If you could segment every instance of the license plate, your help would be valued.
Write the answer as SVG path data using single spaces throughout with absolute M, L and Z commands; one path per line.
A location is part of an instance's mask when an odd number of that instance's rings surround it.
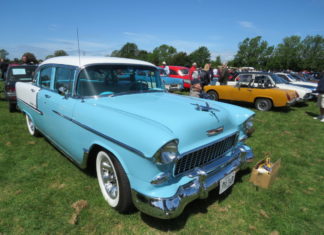
M 228 175 L 224 177 L 224 178 L 220 180 L 219 189 L 219 194 L 221 194 L 225 191 L 232 185 L 233 185 L 233 184 L 235 180 L 235 171 L 232 172 Z

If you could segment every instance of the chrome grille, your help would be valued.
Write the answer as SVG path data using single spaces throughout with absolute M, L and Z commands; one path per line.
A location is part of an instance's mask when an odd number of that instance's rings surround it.
M 195 168 L 195 167 L 199 167 L 219 158 L 236 144 L 237 134 L 234 134 L 222 140 L 206 147 L 193 152 L 187 154 L 177 161 L 174 173 L 174 175 L 177 175 L 185 172 Z

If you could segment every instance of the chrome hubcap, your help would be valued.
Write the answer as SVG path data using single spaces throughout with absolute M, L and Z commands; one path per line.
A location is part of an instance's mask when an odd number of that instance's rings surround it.
M 101 175 L 102 179 L 105 189 L 108 194 L 110 198 L 115 199 L 118 195 L 118 188 L 115 171 L 114 170 L 111 164 L 108 160 L 104 159 L 103 159 L 101 163 Z
M 28 115 L 27 117 L 28 125 L 31 131 L 33 132 L 34 130 L 34 125 L 30 118 L 29 117 Z

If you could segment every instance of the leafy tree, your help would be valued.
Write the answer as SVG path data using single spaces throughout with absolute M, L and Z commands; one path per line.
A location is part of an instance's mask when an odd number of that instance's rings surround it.
M 6 59 L 6 57 L 10 54 L 4 49 L 0 49 L 0 59 Z
M 170 64 L 172 58 L 174 57 L 177 52 L 176 48 L 174 48 L 174 47 L 164 44 L 160 46 L 155 48 L 153 51 L 152 56 L 152 62 L 157 65 L 162 64 L 163 60 L 164 61 L 168 64 Z
M 315 36 L 307 36 L 302 42 L 302 51 L 301 55 L 303 62 L 303 68 L 308 70 L 319 71 L 323 70 L 324 68 L 324 63 L 323 65 L 324 57 L 324 37 L 320 36 L 321 35 L 317 35 Z
M 25 52 L 27 53 L 24 53 L 22 57 L 24 57 L 24 55 L 27 59 L 27 63 L 32 63 L 37 64 L 38 62 L 34 54 L 29 52 Z
M 60 56 L 67 56 L 68 54 L 66 51 L 62 50 L 56 50 L 53 55 L 50 55 L 46 56 L 45 60 L 46 59 L 47 59 Z
M 216 67 L 222 65 L 221 57 L 219 56 L 217 56 L 215 61 L 212 61 L 211 65 L 212 63 L 212 67 Z
M 198 66 L 199 66 L 203 67 L 206 63 L 210 63 L 211 54 L 208 49 L 207 47 L 203 46 L 194 51 L 189 55 L 191 62 L 196 62 Z
M 126 43 L 119 51 L 118 53 L 120 57 L 129 58 L 137 58 L 139 54 L 139 50 L 137 45 L 134 43 Z
M 169 64 L 172 65 L 186 66 L 189 67 L 191 63 L 190 57 L 186 54 L 188 53 L 182 52 L 178 52 L 180 53 L 176 53 L 173 57 L 169 59 Z
M 112 51 L 112 52 L 110 56 L 113 57 L 120 57 L 119 50 L 116 50 Z
M 258 37 L 244 39 L 240 44 L 239 42 L 239 49 L 233 60 L 233 65 L 238 67 L 245 66 L 249 66 L 254 67 L 258 69 L 266 68 L 272 55 L 274 48 L 273 46 L 268 46 L 268 42 L 263 40 L 262 42 L 262 36 L 256 36 Z

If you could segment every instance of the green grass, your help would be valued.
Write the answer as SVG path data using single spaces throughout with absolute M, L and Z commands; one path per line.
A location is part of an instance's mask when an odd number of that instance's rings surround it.
M 273 160 L 282 159 L 282 165 L 277 179 L 269 189 L 258 189 L 249 182 L 250 167 L 237 175 L 236 183 L 230 191 L 220 196 L 215 191 L 211 192 L 208 199 L 193 201 L 179 218 L 167 221 L 152 218 L 136 211 L 128 215 L 122 215 L 107 206 L 101 194 L 96 178 L 86 173 L 75 166 L 43 138 L 33 138 L 28 134 L 24 117 L 21 113 L 8 113 L 8 103 L 0 99 L 0 234 L 88 234 L 130 233 L 148 234 L 163 233 L 240 234 L 267 234 L 276 231 L 282 234 L 324 234 L 324 207 L 323 203 L 324 189 L 324 123 L 315 120 L 311 117 L 319 112 L 314 102 L 309 102 L 303 107 L 294 107 L 289 110 L 278 110 L 267 112 L 256 112 L 255 123 L 256 131 L 247 142 L 254 149 L 256 159 L 249 167 L 269 153 Z M 69 221 L 76 210 L 70 206 L 80 200 L 85 200 L 88 204 L 78 215 L 76 224 L 70 224 Z

